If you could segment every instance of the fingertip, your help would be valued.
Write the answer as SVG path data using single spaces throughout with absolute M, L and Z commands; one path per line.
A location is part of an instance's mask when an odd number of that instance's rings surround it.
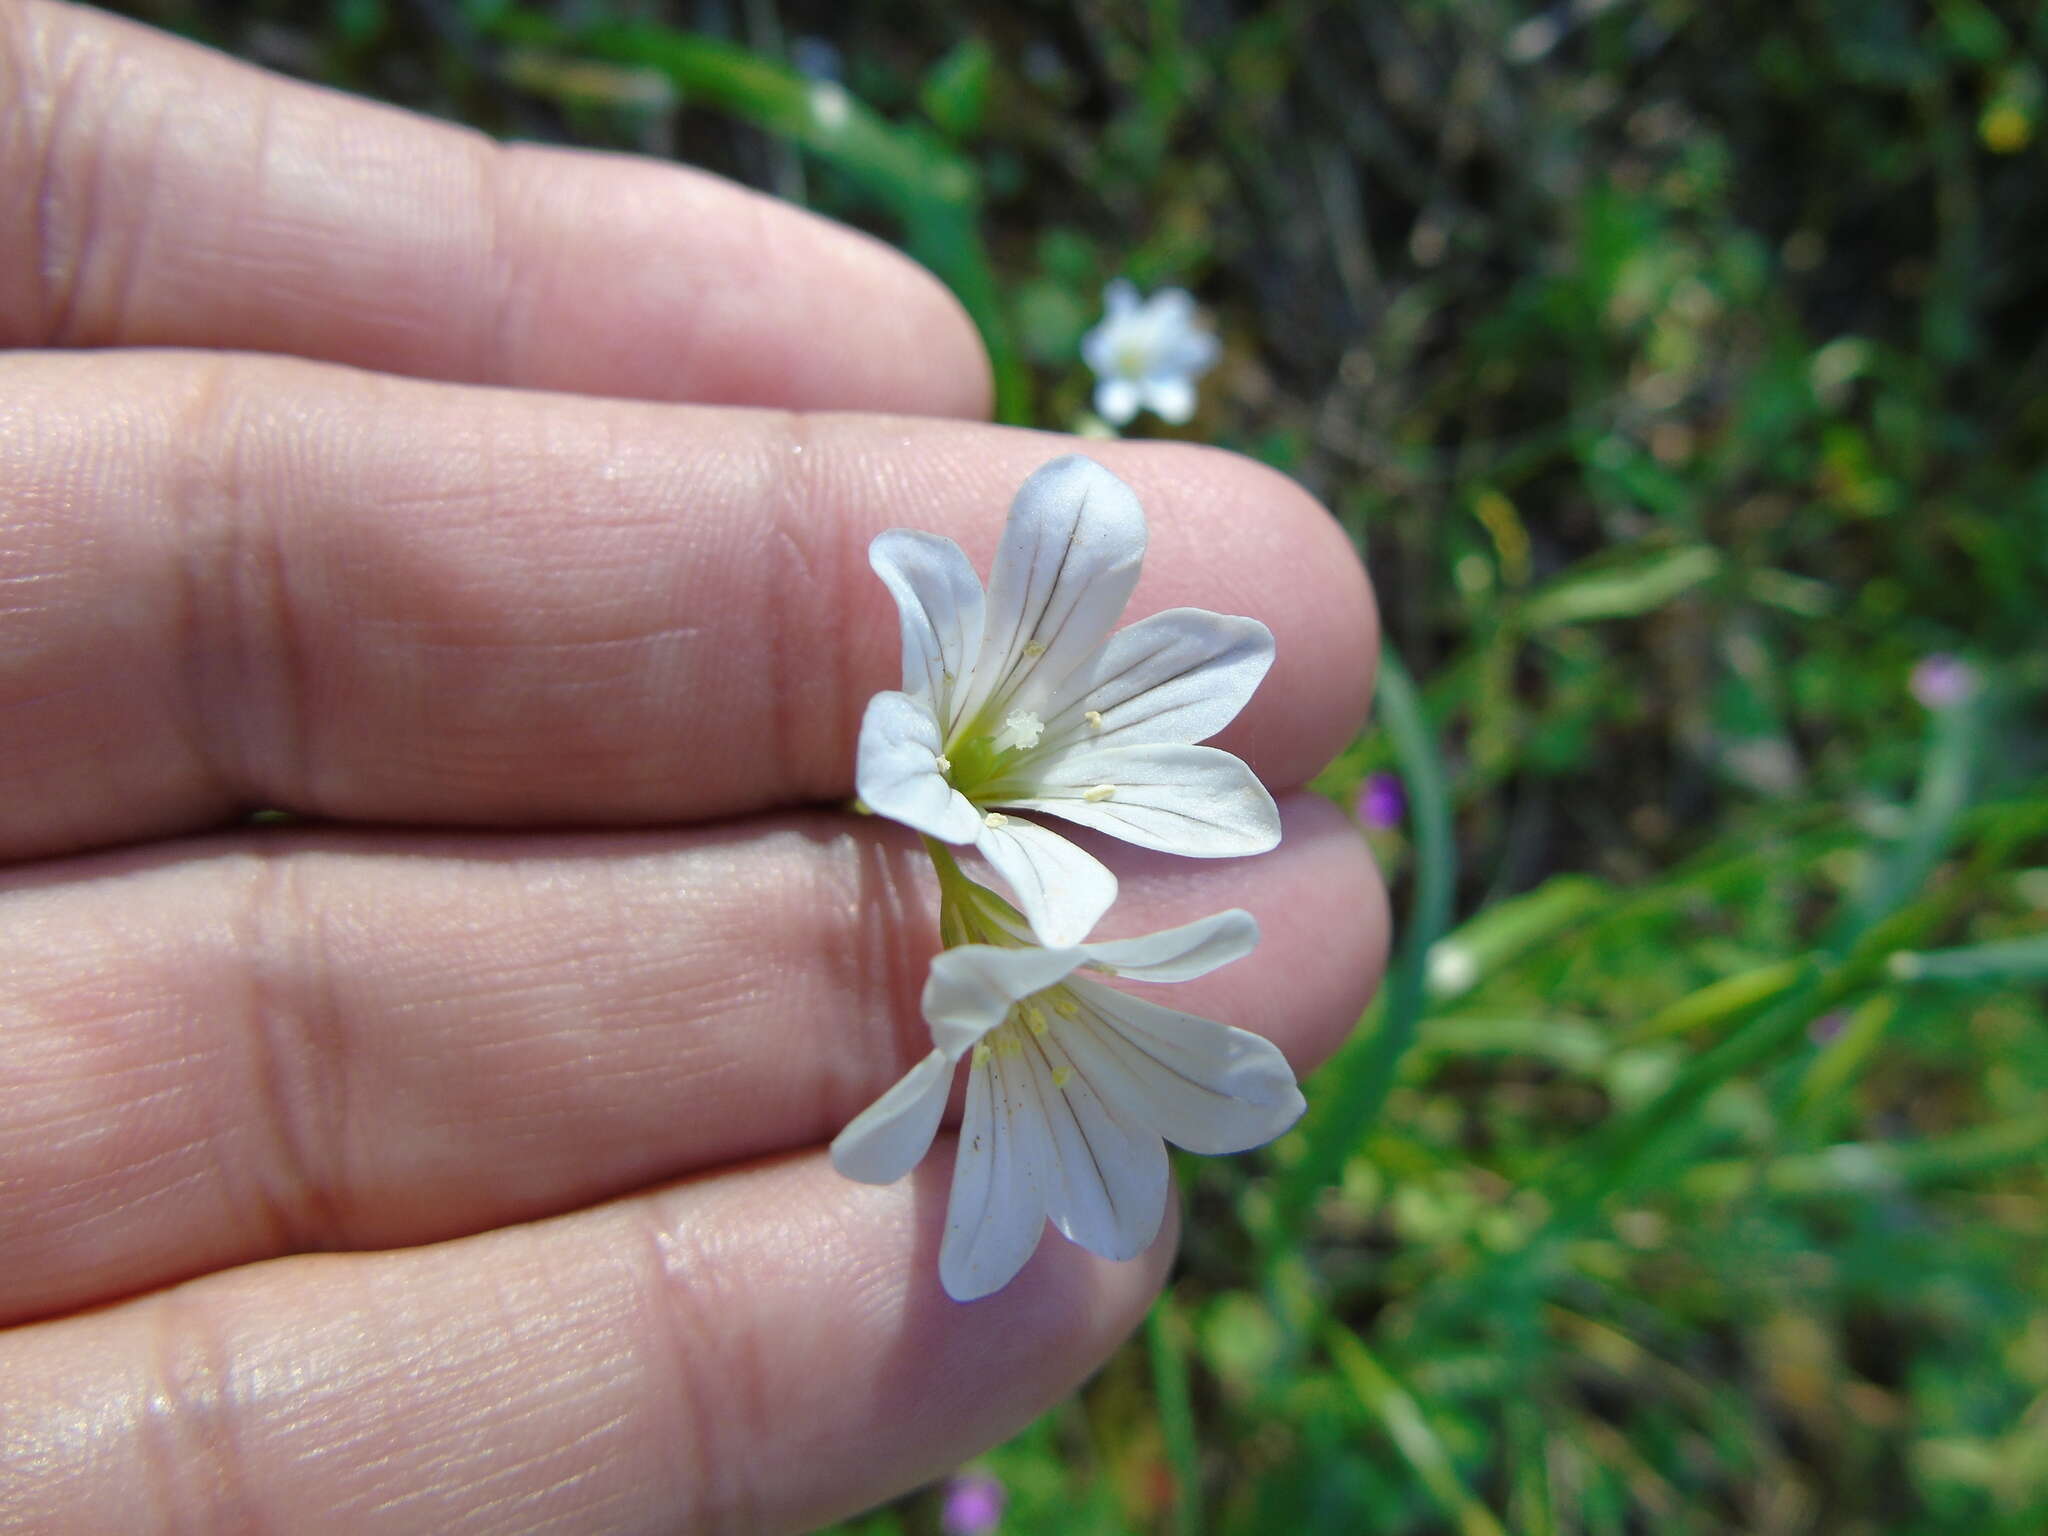
M 979 328 L 958 296 L 935 274 L 892 247 L 855 232 L 847 232 L 867 245 L 871 260 L 890 263 L 909 293 L 909 307 L 917 316 L 914 333 L 906 337 L 908 356 L 922 356 L 930 372 L 923 414 L 977 421 L 989 420 L 994 406 L 994 368 Z
M 848 1376 L 843 1406 L 849 1433 L 834 1438 L 810 1481 L 810 1496 L 789 1512 L 819 1525 L 904 1487 L 928 1480 L 1016 1432 L 1079 1386 L 1139 1326 L 1163 1285 L 1177 1251 L 1180 1229 L 1177 1191 L 1170 1191 L 1160 1233 L 1144 1253 L 1128 1261 L 1106 1260 L 1072 1245 L 1047 1225 L 1032 1258 L 1009 1284 L 972 1302 L 954 1301 L 940 1284 L 939 1263 L 956 1137 L 945 1133 L 912 1177 L 889 1188 L 855 1187 L 844 1195 L 857 1252 L 823 1259 L 818 1279 L 839 1295 L 859 1297 L 859 1353 L 868 1356 L 869 1371 Z M 890 1426 L 880 1437 L 857 1427 L 878 1423 Z M 852 1257 L 860 1273 L 843 1268 Z
M 1223 522 L 1228 543 L 1218 564 L 1274 564 L 1279 549 L 1295 574 L 1286 604 L 1269 604 L 1259 615 L 1274 632 L 1275 662 L 1261 690 L 1216 744 L 1240 753 L 1276 790 L 1297 787 L 1331 761 L 1362 729 L 1369 714 L 1380 644 L 1377 604 L 1362 558 L 1328 510 L 1294 479 L 1262 463 L 1237 457 L 1226 480 L 1231 506 Z M 1311 696 L 1318 701 L 1314 711 L 1299 710 L 1296 701 Z
M 880 240 L 792 204 L 686 165 L 556 146 L 512 145 L 500 149 L 504 240 L 518 263 L 508 277 L 504 333 L 487 379 L 572 392 L 800 410 L 858 410 L 973 419 L 986 416 L 992 391 L 990 367 L 977 330 L 959 302 L 937 277 Z
M 1356 1025 L 1378 989 L 1386 969 L 1391 939 L 1391 916 L 1385 883 L 1365 839 L 1341 810 L 1319 794 L 1304 792 L 1282 797 L 1284 838 L 1297 849 L 1299 862 L 1263 891 L 1264 962 L 1294 981 L 1293 1005 L 1287 1020 L 1275 1020 L 1272 1034 L 1299 1071 L 1311 1070 L 1333 1054 Z
M 1242 960 L 1171 988 L 1168 1004 L 1248 1030 L 1274 1041 L 1299 1073 L 1312 1070 L 1335 1051 L 1363 1014 L 1384 973 L 1391 937 L 1386 890 L 1367 843 L 1349 817 L 1318 793 L 1296 792 L 1278 797 L 1283 837 L 1273 852 L 1245 859 L 1198 861 L 1151 855 L 1119 861 L 1125 898 L 1115 922 L 1117 936 L 1185 923 L 1229 906 L 1250 912 L 1260 933 L 1259 946 Z
M 1271 789 L 1284 790 L 1306 783 L 1356 736 L 1368 716 L 1379 652 L 1379 616 L 1364 564 L 1351 541 L 1327 510 L 1297 481 L 1266 464 L 1220 448 L 1174 442 L 1130 443 L 1091 446 L 1114 472 L 1132 484 L 1145 508 L 1150 541 L 1146 569 L 1129 613 L 1134 618 L 1180 604 L 1255 617 L 1273 633 L 1274 664 L 1243 713 L 1211 742 L 1244 758 Z M 1191 573 L 1199 573 L 1199 588 L 1187 583 Z

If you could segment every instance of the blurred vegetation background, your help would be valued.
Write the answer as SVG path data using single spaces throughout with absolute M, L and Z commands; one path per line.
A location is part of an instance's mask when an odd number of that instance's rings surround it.
M 2042 1533 L 2048 1522 L 2048 717 L 2048 182 L 2042 152 L 2048 7 L 1969 0 L 1377 0 L 1349 5 L 1192 0 L 1048 0 L 1015 4 L 414 0 L 160 4 L 125 9 L 277 68 L 515 135 L 681 156 L 880 232 L 951 282 L 988 335 L 1005 419 L 1063 429 L 1083 420 L 1092 383 L 1076 352 L 1110 277 L 1191 288 L 1224 341 L 1188 436 L 1265 458 L 1319 494 L 1371 560 L 1393 654 L 1376 724 L 1322 780 L 1375 842 L 1403 914 L 1396 971 L 1349 1049 L 1311 1085 L 1311 1118 L 1264 1157 L 1181 1165 L 1192 1217 L 1177 1279 L 1145 1330 L 1082 1395 L 985 1460 L 972 1498 L 931 1489 L 844 1528 L 884 1533 Z

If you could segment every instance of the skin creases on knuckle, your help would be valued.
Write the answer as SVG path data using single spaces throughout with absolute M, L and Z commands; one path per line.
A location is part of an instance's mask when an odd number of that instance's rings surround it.
M 227 1330 L 212 1309 L 187 1293 L 171 1292 L 151 1303 L 148 1321 L 148 1361 L 143 1390 L 133 1404 L 131 1426 L 147 1497 L 163 1532 L 203 1531 L 227 1533 L 273 1529 L 245 1457 L 242 1419 L 247 1409 Z
M 251 1176 L 259 1219 L 270 1241 L 288 1252 L 321 1248 L 346 1239 L 350 1222 L 340 1190 L 348 1110 L 344 1014 L 333 996 L 323 917 L 304 877 L 304 854 L 253 852 L 243 884 L 241 942 L 245 1004 L 244 1035 L 268 1150 Z
M 824 449 L 809 415 L 795 411 L 779 417 L 779 430 L 767 435 L 767 457 L 759 501 L 770 513 L 759 522 L 757 571 L 763 573 L 758 592 L 757 630 L 769 643 L 769 726 L 774 761 L 787 765 L 788 790 L 814 799 L 844 794 L 846 764 L 836 749 L 840 733 L 822 727 L 843 712 L 852 684 L 846 636 L 846 583 L 867 577 L 865 559 L 851 559 L 839 514 L 817 470 Z
M 313 774 L 305 656 L 289 537 L 280 504 L 289 500 L 288 488 L 273 483 L 278 446 L 265 406 L 292 365 L 243 356 L 219 355 L 185 361 L 184 387 L 173 409 L 162 480 L 172 561 L 180 582 L 187 729 L 193 750 L 225 795 L 251 804 L 294 803 L 310 796 Z
M 8 250 L 0 264 L 0 345 L 35 345 L 46 339 L 47 317 L 64 306 L 69 264 L 66 254 L 76 241 L 57 221 L 66 208 L 56 151 L 63 95 L 50 68 L 50 44 L 33 6 L 0 6 L 0 231 L 10 231 L 27 246 Z
M 109 163 L 109 112 L 124 99 L 119 76 L 123 66 L 62 8 L 32 3 L 0 7 L 0 232 L 0 242 L 0 345 L 62 345 L 89 336 L 96 322 L 89 296 L 123 292 L 123 242 L 100 238 L 108 233 L 117 177 Z
M 743 1277 L 719 1239 L 701 1235 L 687 1217 L 672 1220 L 667 1202 L 657 1200 L 641 1214 L 645 1250 L 643 1359 L 655 1409 L 654 1432 L 673 1471 L 667 1494 L 668 1513 L 684 1530 L 749 1531 L 763 1528 L 756 1480 L 760 1451 L 776 1443 L 776 1427 L 766 1405 L 764 1365 L 767 1342 L 761 1336 Z
M 827 1089 L 835 1111 L 827 1117 L 836 1125 L 856 1114 L 876 1092 L 918 1059 L 931 1045 L 919 1005 L 933 949 L 931 931 L 936 917 L 921 881 L 926 865 L 917 851 L 887 838 L 848 838 L 832 857 L 812 864 L 813 887 L 806 904 L 815 910 L 845 914 L 842 926 L 822 951 L 833 992 L 861 1017 L 877 1021 L 875 1028 L 847 1036 L 843 1061 Z M 886 1039 L 888 1051 L 878 1059 L 874 1047 Z

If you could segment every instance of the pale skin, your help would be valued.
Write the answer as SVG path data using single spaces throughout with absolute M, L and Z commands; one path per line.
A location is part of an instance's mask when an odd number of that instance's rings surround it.
M 1132 1329 L 1168 1272 L 1175 1232 L 1131 1264 L 1101 1262 L 1050 1236 L 1015 1284 L 968 1307 L 938 1289 L 948 1145 L 896 1187 L 856 1186 L 829 1169 L 825 1143 L 929 1046 L 915 1006 L 936 930 L 923 855 L 903 830 L 845 814 L 862 705 L 898 679 L 896 618 L 864 550 L 889 525 L 952 536 L 984 570 L 1016 485 L 1069 442 L 986 425 L 987 368 L 969 323 L 933 280 L 870 240 L 677 166 L 516 147 L 275 78 L 111 18 L 30 0 L 0 0 L 0 937 L 0 1528 L 43 1531 L 799 1531 L 945 1472 L 1074 1389 Z M 1173 1005 L 1269 1034 L 1304 1072 L 1336 1047 L 1379 976 L 1385 902 L 1356 831 L 1299 787 L 1360 725 L 1377 639 L 1364 575 L 1326 515 L 1286 480 L 1240 459 L 1181 445 L 1090 444 L 1150 513 L 1152 548 L 1130 617 L 1182 603 L 1261 617 L 1279 642 L 1269 682 L 1223 737 L 1280 795 L 1286 841 L 1257 860 L 1178 861 L 1104 848 L 1125 886 L 1105 933 L 1140 933 L 1243 905 L 1266 934 L 1255 956 L 1172 992 Z M 247 827 L 253 807 L 289 809 L 309 825 Z

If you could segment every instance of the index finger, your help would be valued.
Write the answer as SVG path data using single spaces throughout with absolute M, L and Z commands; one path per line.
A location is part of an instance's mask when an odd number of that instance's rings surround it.
M 478 134 L 265 73 L 127 22 L 43 0 L 0 7 L 0 346 L 168 345 L 286 353 L 423 377 L 648 399 L 973 416 L 987 411 L 988 369 L 971 323 L 938 281 L 877 241 L 698 171 L 627 157 L 494 143 Z

